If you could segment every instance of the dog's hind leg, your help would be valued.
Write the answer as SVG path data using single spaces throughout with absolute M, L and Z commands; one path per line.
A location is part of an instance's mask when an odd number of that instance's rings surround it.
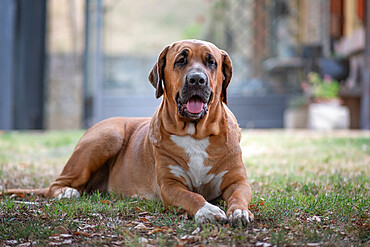
M 120 123 L 120 124 L 115 123 L 119 119 L 110 119 L 101 122 L 91 128 L 86 132 L 77 145 L 72 155 L 68 161 L 59 177 L 51 185 L 46 195 L 48 197 L 53 197 L 57 199 L 79 197 L 84 190 L 91 177 L 97 178 L 102 170 L 102 166 L 109 164 L 108 160 L 115 157 L 123 147 L 124 143 L 124 124 Z M 102 176 L 107 174 L 103 173 Z

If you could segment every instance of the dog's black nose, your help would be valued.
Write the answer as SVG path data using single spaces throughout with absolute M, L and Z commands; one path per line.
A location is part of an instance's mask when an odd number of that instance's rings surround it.
M 208 79 L 206 74 L 202 72 L 192 72 L 188 74 L 186 78 L 186 82 L 190 85 L 195 86 L 203 86 L 207 85 Z

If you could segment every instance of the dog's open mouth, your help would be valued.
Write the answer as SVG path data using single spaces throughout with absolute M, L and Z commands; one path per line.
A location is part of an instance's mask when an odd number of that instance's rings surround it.
M 199 114 L 203 109 L 204 104 L 199 96 L 192 96 L 187 102 L 186 107 L 189 112 L 193 114 Z
M 208 104 L 210 97 L 203 97 L 199 95 L 194 95 L 192 96 L 188 99 L 183 99 L 183 101 L 178 93 L 177 99 L 178 109 L 179 114 L 183 117 L 186 118 L 193 120 L 200 120 L 208 111 Z

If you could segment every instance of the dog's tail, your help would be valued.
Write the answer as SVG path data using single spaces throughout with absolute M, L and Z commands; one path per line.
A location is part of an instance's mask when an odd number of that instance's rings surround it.
M 30 195 L 34 195 L 46 197 L 47 193 L 49 189 L 50 188 L 39 188 L 37 189 L 9 189 L 2 192 L 2 194 L 9 195 L 15 195 L 19 196 Z

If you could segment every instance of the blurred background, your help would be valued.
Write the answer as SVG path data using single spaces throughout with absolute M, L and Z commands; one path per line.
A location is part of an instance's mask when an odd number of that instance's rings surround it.
M 229 53 L 234 64 L 234 75 L 228 91 L 229 105 L 243 128 L 254 128 L 370 129 L 370 20 L 370 1 L 364 0 L 140 0 L 132 1 L 112 0 L 0 0 L 0 129 L 69 129 L 86 128 L 103 119 L 114 116 L 151 116 L 161 100 L 154 97 L 154 89 L 148 81 L 147 77 L 159 54 L 166 45 L 181 39 L 200 39 L 212 42 Z

